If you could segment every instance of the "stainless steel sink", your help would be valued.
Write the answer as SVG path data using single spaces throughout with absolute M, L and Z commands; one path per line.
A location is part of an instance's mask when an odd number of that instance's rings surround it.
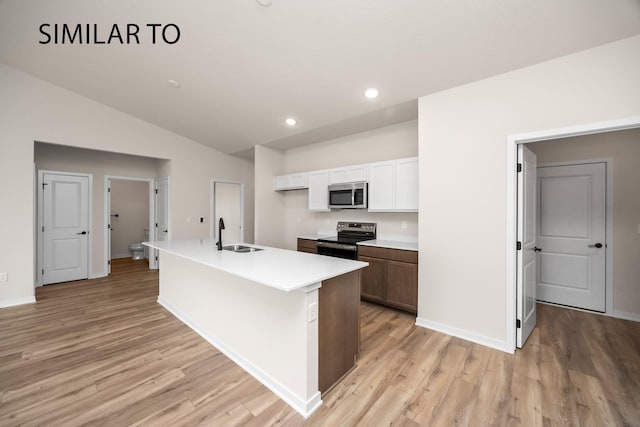
M 263 249 L 251 247 L 243 245 L 235 244 L 237 245 L 227 245 L 222 247 L 223 250 L 232 251 L 232 252 L 245 253 L 254 252 L 263 250 Z

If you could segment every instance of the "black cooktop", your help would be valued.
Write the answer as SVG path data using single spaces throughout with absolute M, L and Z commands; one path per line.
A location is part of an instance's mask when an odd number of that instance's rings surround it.
M 337 227 L 337 236 L 319 239 L 318 241 L 333 243 L 351 244 L 355 245 L 356 243 L 361 241 L 372 240 L 376 238 L 376 224 L 372 223 L 338 222 Z
M 317 241 L 334 243 L 355 244 L 361 241 L 371 240 L 375 238 L 368 236 L 335 236 L 333 237 L 321 238 Z

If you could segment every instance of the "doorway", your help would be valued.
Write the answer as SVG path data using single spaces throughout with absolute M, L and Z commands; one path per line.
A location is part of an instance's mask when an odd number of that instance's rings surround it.
M 506 271 L 506 334 L 505 341 L 507 350 L 515 351 L 517 327 L 518 322 L 517 313 L 517 288 L 518 284 L 517 271 L 517 259 L 518 251 L 516 243 L 518 234 L 517 229 L 518 225 L 517 216 L 517 149 L 519 145 L 542 141 L 548 141 L 565 138 L 598 134 L 610 132 L 640 128 L 640 116 L 618 120 L 543 131 L 532 133 L 507 136 L 507 156 L 506 169 L 507 179 L 506 208 L 507 212 L 506 249 L 507 260 Z M 609 306 L 613 303 L 607 300 L 607 315 L 612 315 L 618 317 L 628 318 L 617 310 L 609 312 Z
M 222 217 L 224 224 L 223 244 L 240 243 L 245 243 L 244 222 L 244 208 L 245 186 L 243 182 L 216 180 L 212 180 L 211 187 L 211 198 L 212 202 L 211 209 L 211 216 L 212 220 L 210 229 L 211 237 L 216 239 L 219 232 L 219 222 Z
M 105 271 L 111 275 L 111 257 L 118 258 L 126 255 L 129 243 L 140 243 L 146 240 L 166 240 L 168 236 L 168 203 L 169 181 L 168 177 L 158 178 L 160 179 L 105 175 L 105 196 L 104 209 L 105 229 Z M 144 197 L 148 202 L 144 204 L 147 218 L 145 222 L 141 219 L 125 226 L 125 232 L 121 239 L 113 234 L 120 225 L 124 225 L 121 209 L 125 209 L 128 215 L 136 215 L 136 207 L 131 205 L 140 202 L 135 200 L 136 197 Z M 117 188 L 127 189 L 123 192 L 129 193 L 115 211 L 112 201 L 114 182 Z M 156 250 L 144 249 L 145 256 L 148 260 L 150 269 L 159 269 L 159 261 Z M 147 189 L 142 192 L 138 191 L 130 192 L 139 183 Z M 133 185 L 126 186 L 127 182 Z M 131 235 L 136 236 L 131 240 Z
M 538 301 L 558 304 L 571 307 L 602 312 L 606 312 L 606 273 L 612 266 L 607 264 L 607 252 L 611 252 L 607 243 L 607 229 L 614 229 L 610 223 L 614 218 L 606 212 L 612 209 L 611 192 L 607 193 L 607 171 L 611 172 L 612 166 L 605 161 L 574 163 L 544 164 L 538 166 L 538 232 L 537 241 L 540 248 L 538 265 L 539 271 L 536 294 Z M 532 143 L 530 148 L 535 152 L 537 143 Z
M 149 240 L 150 232 L 154 223 L 154 179 L 149 178 L 128 177 L 105 175 L 105 211 L 104 216 L 106 225 L 105 236 L 105 260 L 107 273 L 111 275 L 112 261 L 114 259 L 131 257 L 129 245 Z M 152 260 L 149 256 L 149 250 L 144 250 L 144 256 L 149 262 L 149 267 L 154 268 Z
M 86 279 L 89 277 L 89 261 L 91 257 L 91 202 L 92 174 L 39 170 L 38 175 L 38 248 L 38 266 L 36 283 L 42 285 Z

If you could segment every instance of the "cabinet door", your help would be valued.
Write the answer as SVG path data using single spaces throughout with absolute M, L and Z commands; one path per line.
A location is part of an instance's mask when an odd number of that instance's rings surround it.
M 409 263 L 393 261 L 387 261 L 386 269 L 387 291 L 386 299 L 389 304 L 416 313 L 417 311 L 418 289 L 418 265 Z
M 348 169 L 346 168 L 340 168 L 338 169 L 333 169 L 329 171 L 329 184 L 336 184 L 349 182 L 349 176 Z
M 386 301 L 387 285 L 387 266 L 386 261 L 374 258 L 360 256 L 357 258 L 361 261 L 368 262 L 369 266 L 361 270 L 361 297 L 370 300 L 383 303 Z
M 308 174 L 306 173 L 296 173 L 298 174 L 294 174 L 290 175 L 290 188 L 294 189 L 298 189 L 307 188 L 308 186 Z
M 290 183 L 290 176 L 288 175 L 284 175 L 280 176 L 276 176 L 274 182 L 274 190 L 278 191 L 287 189 L 289 187 Z
M 324 170 L 325 171 L 317 171 L 309 173 L 308 184 L 309 182 L 308 202 L 309 210 L 316 211 L 329 211 L 328 204 L 328 171 Z
M 296 174 L 292 174 L 286 175 L 276 176 L 274 180 L 274 190 L 278 191 L 298 189 L 308 188 L 308 173 L 298 173 Z
M 369 177 L 368 196 L 369 200 L 368 207 L 369 211 L 386 211 L 394 209 L 394 161 L 382 162 L 370 164 L 369 169 Z
M 395 171 L 395 209 L 406 211 L 418 211 L 418 158 L 396 160 Z
M 317 254 L 317 241 L 306 239 L 297 238 L 297 251 L 310 253 Z
M 338 168 L 329 170 L 329 184 L 336 184 L 354 182 L 360 182 L 367 181 L 367 165 L 361 165 L 359 166 L 354 166 L 342 168 Z

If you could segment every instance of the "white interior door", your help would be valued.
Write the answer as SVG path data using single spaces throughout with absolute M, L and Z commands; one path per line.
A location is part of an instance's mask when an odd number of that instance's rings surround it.
M 539 218 L 538 235 L 538 242 L 543 251 L 540 256 L 539 275 L 537 290 L 539 300 L 603 312 L 605 311 L 606 265 L 606 163 L 590 163 L 575 165 L 542 167 L 538 169 Z
M 240 243 L 244 243 L 243 204 L 242 183 L 232 183 L 215 181 L 214 184 L 214 225 L 212 228 L 216 239 L 219 231 L 218 228 L 220 218 L 223 218 L 225 226 L 223 233 L 223 244 Z
M 84 279 L 88 279 L 89 197 L 89 176 L 44 173 L 42 185 L 43 233 L 43 284 L 49 284 Z
M 155 226 L 154 239 L 160 241 L 169 240 L 169 227 L 168 223 L 169 219 L 169 182 L 168 178 L 162 178 L 157 180 L 156 179 L 155 198 Z M 152 255 L 150 255 L 150 268 L 159 268 L 158 251 L 154 250 Z
M 522 166 L 518 176 L 518 241 L 519 249 L 517 253 L 517 312 L 516 345 L 521 349 L 536 325 L 536 295 L 537 255 L 539 250 L 536 245 L 536 227 L 537 223 L 536 218 L 537 212 L 536 205 L 537 201 L 536 188 L 536 157 L 534 153 L 521 143 L 518 147 L 518 163 Z

